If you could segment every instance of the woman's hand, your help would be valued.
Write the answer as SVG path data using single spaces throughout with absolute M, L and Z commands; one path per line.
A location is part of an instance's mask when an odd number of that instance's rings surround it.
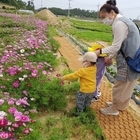
M 106 57 L 104 58 L 106 66 L 108 66 L 112 65 L 113 62 L 111 58 L 110 57 Z
M 100 55 L 100 50 L 96 50 L 96 51 L 93 52 L 98 56 Z

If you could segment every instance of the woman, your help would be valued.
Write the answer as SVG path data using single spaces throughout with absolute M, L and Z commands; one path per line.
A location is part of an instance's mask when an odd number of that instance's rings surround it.
M 103 53 L 108 54 L 113 57 L 116 56 L 117 70 L 117 74 L 114 85 L 113 90 L 113 101 L 111 102 L 106 102 L 109 107 L 100 109 L 101 113 L 105 114 L 106 115 L 119 115 L 119 111 L 121 111 L 125 110 L 128 105 L 132 95 L 134 87 L 137 81 L 137 78 L 140 77 L 140 74 L 137 73 L 131 70 L 130 70 L 129 66 L 127 66 L 126 62 L 120 50 L 122 50 L 126 56 L 130 56 L 132 59 L 140 46 L 140 37 L 139 32 L 135 24 L 129 19 L 119 14 L 119 10 L 116 6 L 116 1 L 114 0 L 108 0 L 106 4 L 103 5 L 100 9 L 100 17 L 103 21 L 105 24 L 110 25 L 112 26 L 113 36 L 113 42 L 111 46 L 95 51 L 96 55 L 105 54 Z

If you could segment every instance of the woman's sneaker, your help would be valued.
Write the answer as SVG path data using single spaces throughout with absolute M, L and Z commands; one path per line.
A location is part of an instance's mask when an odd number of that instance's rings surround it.
M 111 102 L 106 102 L 107 106 L 109 107 L 114 103 Z

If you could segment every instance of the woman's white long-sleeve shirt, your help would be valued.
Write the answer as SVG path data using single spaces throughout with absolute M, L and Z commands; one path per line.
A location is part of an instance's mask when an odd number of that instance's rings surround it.
M 102 50 L 102 54 L 108 54 L 112 56 L 115 56 L 120 49 L 123 41 L 125 40 L 128 34 L 128 27 L 124 22 L 117 20 L 119 18 L 123 16 L 119 14 L 118 14 L 115 19 L 112 25 L 113 35 L 113 41 L 112 45 L 103 49 Z

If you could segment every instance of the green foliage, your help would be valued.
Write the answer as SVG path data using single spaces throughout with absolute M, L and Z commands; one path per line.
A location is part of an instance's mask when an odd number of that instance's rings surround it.
M 53 37 L 56 36 L 58 36 L 59 35 L 55 28 L 53 28 L 55 27 L 50 25 L 48 26 L 49 34 L 48 32 L 49 36 Z
M 78 8 L 73 8 L 75 9 L 71 9 L 70 12 L 70 16 L 87 17 L 90 18 L 97 18 L 97 12 L 93 11 L 80 9 Z M 53 8 L 49 8 L 50 11 L 57 15 L 61 15 L 66 16 L 68 15 L 68 10 L 67 9 L 63 9 L 54 7 Z
M 48 36 L 51 49 L 53 52 L 57 52 L 60 46 L 59 44 L 54 38 L 55 35 L 58 35 L 57 31 L 53 28 L 55 27 L 49 26 L 48 31 L 49 29 Z
M 134 89 L 133 93 L 138 96 L 140 96 L 140 91 L 136 89 Z
M 104 139 L 104 135 L 102 135 L 102 130 L 99 126 L 98 122 L 93 111 L 93 110 L 88 107 L 86 110 L 86 112 L 82 113 L 78 116 L 79 118 L 77 119 L 80 119 L 81 123 L 86 124 L 89 130 L 90 128 L 93 132 L 94 130 L 94 132 L 96 135 L 97 139 Z
M 6 9 L 6 7 L 4 6 L 2 6 L 2 9 Z
M 42 80 L 36 80 L 38 79 L 30 81 L 30 84 L 34 86 L 30 92 L 30 96 L 32 96 L 29 98 L 34 98 L 35 100 L 30 103 L 32 107 L 33 106 L 34 106 L 38 108 L 39 109 L 43 108 L 57 110 L 63 110 L 66 106 L 67 102 L 66 97 L 63 90 L 63 85 L 62 87 L 58 78 L 55 78 L 50 81 L 46 78 L 45 80 L 45 78 Z
M 95 31 L 109 33 L 111 33 L 111 27 L 104 24 L 100 22 L 93 21 L 89 22 L 89 21 L 76 20 L 75 18 L 75 20 L 73 19 L 68 20 L 70 21 L 72 26 L 78 29 L 86 30 Z
M 112 35 L 111 34 L 102 32 L 102 33 L 95 31 L 82 30 L 74 29 L 70 29 L 68 32 L 79 39 L 91 42 L 97 41 L 102 40 L 100 41 L 111 42 L 112 41 L 111 37 Z
M 40 120 L 39 122 L 38 120 L 33 123 L 35 124 L 30 127 L 34 130 L 29 134 L 31 135 L 27 135 L 23 137 L 21 137 L 21 140 L 45 140 L 44 134 L 43 136 L 42 133 L 42 123 L 41 125 Z
M 60 63 L 67 64 L 67 59 L 62 56 L 59 58 Z
M 34 10 L 34 4 L 33 0 L 28 0 L 26 8 L 29 10 Z
M 106 68 L 106 69 L 109 74 L 113 77 L 115 78 L 117 73 L 111 66 L 109 67 Z
M 92 110 L 88 108 L 87 111 L 80 114 L 77 117 L 71 116 L 68 114 L 63 114 L 63 112 L 51 112 L 40 114 L 40 118 L 39 116 L 38 119 L 41 123 L 42 131 L 42 135 L 46 136 L 43 138 L 49 140 L 56 140 L 56 139 L 60 140 L 64 140 L 79 139 L 84 140 L 88 139 L 95 140 L 105 140 L 105 137 L 102 132 L 102 129 L 99 127 L 98 122 Z
M 25 10 L 26 6 L 26 2 L 24 2 L 21 0 L 1 0 L 2 3 L 6 3 L 5 4 L 14 6 L 19 9 L 22 8 L 24 8 Z
M 71 82 L 65 83 L 64 88 L 65 92 L 71 95 L 74 94 L 79 90 L 80 86 L 78 82 L 76 81 L 78 80 L 76 80 Z
M 82 40 L 93 42 L 93 41 L 97 41 L 101 40 L 99 41 L 111 42 L 112 40 L 111 28 L 108 26 L 98 22 L 94 22 L 82 21 L 74 20 L 70 20 L 71 23 L 74 28 L 69 29 L 67 30 L 70 34 L 79 39 Z

